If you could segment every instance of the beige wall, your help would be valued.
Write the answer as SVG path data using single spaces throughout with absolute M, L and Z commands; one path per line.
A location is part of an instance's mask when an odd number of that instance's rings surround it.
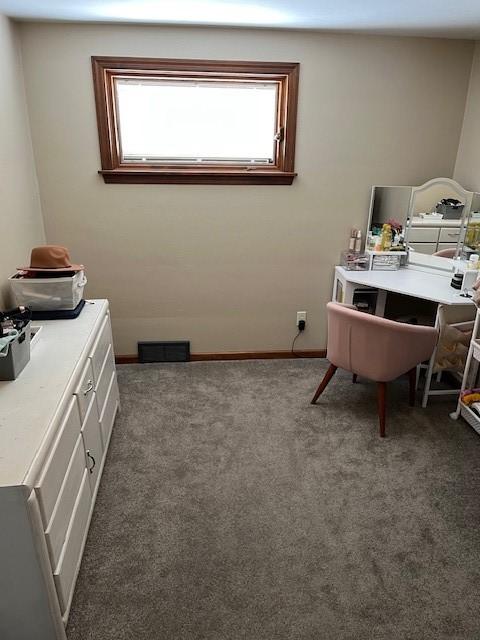
M 475 191 L 480 191 L 480 42 L 476 42 L 470 81 L 460 142 L 454 175 L 455 179 L 459 182 L 467 189 Z
M 0 310 L 11 304 L 6 278 L 14 272 L 16 267 L 23 264 L 29 259 L 31 246 L 44 242 L 43 222 L 41 216 L 40 206 L 25 99 L 25 95 L 17 28 L 5 17 L 0 14 L 0 76 L 1 80 L 0 101 L 0 302 Z
M 117 353 L 133 353 L 138 339 L 191 339 L 193 352 L 289 349 L 295 330 L 295 311 L 308 310 L 307 330 L 297 343 L 298 348 L 322 348 L 326 342 L 325 304 L 331 293 L 333 267 L 346 243 L 351 225 L 365 227 L 371 184 L 420 184 L 431 177 L 452 175 L 463 116 L 473 44 L 459 41 L 318 34 L 297 32 L 101 25 L 23 24 L 21 30 L 27 92 L 39 180 L 48 241 L 68 244 L 75 259 L 88 265 L 88 295 L 110 298 Z M 296 167 L 299 175 L 291 187 L 245 186 L 105 185 L 97 173 L 100 166 L 90 62 L 90 55 L 116 55 L 298 61 L 301 67 Z

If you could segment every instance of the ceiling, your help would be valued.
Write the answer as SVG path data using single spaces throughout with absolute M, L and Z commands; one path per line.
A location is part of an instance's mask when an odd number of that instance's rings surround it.
M 141 0 L 0 0 L 0 12 L 15 18 L 27 20 L 103 21 L 137 23 L 214 25 L 289 28 L 426 36 L 438 36 L 480 39 L 480 0 Z

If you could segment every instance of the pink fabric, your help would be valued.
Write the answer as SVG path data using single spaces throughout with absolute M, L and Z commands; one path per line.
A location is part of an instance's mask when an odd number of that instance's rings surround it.
M 456 248 L 446 248 L 448 249 L 444 249 L 440 250 L 433 254 L 433 255 L 438 257 L 453 258 L 456 252 Z
M 407 372 L 418 364 L 430 358 L 438 339 L 438 332 L 435 328 L 401 323 L 358 311 L 346 305 L 331 302 L 327 304 L 328 320 L 328 334 L 327 357 L 331 363 L 343 369 L 378 382 L 388 382 Z

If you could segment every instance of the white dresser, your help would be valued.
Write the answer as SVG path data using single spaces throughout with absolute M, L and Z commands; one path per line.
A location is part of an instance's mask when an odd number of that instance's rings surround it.
M 432 221 L 423 219 L 413 216 L 410 228 L 408 232 L 408 245 L 416 251 L 430 255 L 432 255 L 438 251 L 445 249 L 456 248 L 459 237 L 463 243 L 465 237 L 466 227 L 460 220 L 448 220 Z
M 74 320 L 34 322 L 42 327 L 37 343 L 32 347 L 31 360 L 16 381 L 0 383 L 0 640 L 66 640 L 65 629 L 91 517 L 119 402 L 108 303 L 105 299 L 86 304 L 80 316 Z

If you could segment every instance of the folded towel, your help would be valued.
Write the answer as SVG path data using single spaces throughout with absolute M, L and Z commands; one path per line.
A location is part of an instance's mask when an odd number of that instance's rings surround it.
M 8 354 L 8 348 L 9 344 L 15 340 L 19 336 L 19 331 L 15 330 L 11 330 L 8 334 L 0 338 L 0 357 L 6 357 Z

